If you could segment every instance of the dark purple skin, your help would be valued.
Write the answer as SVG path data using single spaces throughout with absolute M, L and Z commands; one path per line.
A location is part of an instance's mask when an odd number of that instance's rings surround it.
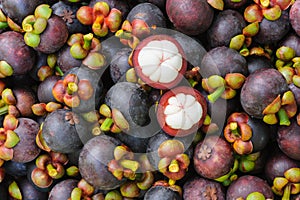
M 48 77 L 38 85 L 37 92 L 37 97 L 39 102 L 43 103 L 56 102 L 56 100 L 53 96 L 52 91 L 52 89 L 56 82 L 61 79 L 61 77 L 56 75 L 53 75 Z
M 44 140 L 51 150 L 62 153 L 71 153 L 76 151 L 82 148 L 83 145 L 76 128 L 77 125 L 71 121 L 66 119 L 66 115 L 70 115 L 68 114 L 74 115 L 73 111 L 63 109 L 59 109 L 50 113 L 45 119 L 42 130 L 42 136 Z M 79 125 L 83 119 L 79 118 L 79 123 L 78 121 Z
M 221 47 L 216 47 L 207 52 L 204 56 L 200 66 L 200 74 L 204 77 L 208 77 L 214 75 L 219 75 L 223 77 L 227 74 L 230 73 L 240 73 L 246 76 L 248 75 L 247 63 L 245 58 L 242 56 L 236 51 L 228 47 L 224 46 L 219 46 Z
M 29 118 L 18 118 L 18 126 L 14 131 L 18 136 L 20 139 L 19 143 L 14 147 L 13 148 L 13 157 L 12 161 L 24 163 L 27 163 L 35 159 L 39 154 L 41 150 L 37 145 L 36 142 L 36 136 L 39 130 L 39 124 L 35 121 Z
M 5 169 L 5 173 L 10 175 L 14 177 L 19 177 L 26 176 L 27 172 L 27 163 L 16 162 L 9 160 L 11 161 L 8 161 L 4 162 L 3 167 Z
M 61 72 L 66 72 L 72 68 L 76 67 L 80 67 L 82 63 L 82 60 L 76 59 L 70 54 L 70 49 L 71 47 L 67 45 L 66 45 L 60 49 L 58 53 L 57 64 L 60 68 L 63 71 Z
M 289 88 L 293 93 L 294 94 L 297 105 L 300 106 L 300 88 L 295 85 L 292 83 L 290 85 L 289 83 Z
M 168 187 L 162 186 L 153 186 L 149 189 L 148 189 L 146 193 L 145 192 L 144 200 L 155 200 L 159 199 L 172 200 L 181 200 L 182 198 L 179 194 L 179 193 L 175 191 Z
M 82 5 L 73 3 L 71 4 L 67 4 L 62 1 L 58 1 L 58 2 L 54 4 L 51 6 L 53 14 L 54 14 L 62 18 L 65 22 L 68 28 L 69 35 L 70 34 L 77 33 L 81 32 L 80 33 L 86 34 L 84 33 L 89 33 L 91 30 L 90 26 L 86 26 L 79 22 L 79 21 L 76 17 L 76 13 L 79 8 Z
M 284 172 L 289 169 L 292 168 L 296 167 L 300 167 L 300 163 L 290 158 L 279 150 L 277 148 L 269 157 L 265 165 L 264 170 L 264 174 L 269 184 L 272 184 L 274 179 L 277 177 L 284 177 Z
M 166 27 L 166 19 L 163 13 L 155 4 L 149 3 L 141 3 L 132 8 L 128 14 L 126 19 L 130 21 L 131 23 L 134 19 L 138 19 L 142 20 L 147 23 L 149 27 L 153 26 L 162 27 Z
M 39 45 L 35 48 L 36 50 L 46 54 L 50 54 L 55 52 L 59 50 L 66 42 L 68 38 L 69 35 L 67 26 L 63 19 L 58 16 L 54 14 L 52 14 L 52 15 L 48 20 L 46 29 L 40 34 L 40 41 Z
M 300 36 L 300 22 L 299 24 L 300 18 L 300 3 L 299 1 L 295 1 L 295 2 L 291 7 L 290 12 L 289 10 L 290 23 L 293 29 L 294 29 L 298 36 Z
M 264 18 L 263 19 L 259 24 L 259 31 L 253 38 L 254 41 L 261 44 L 274 44 L 278 42 L 289 32 L 290 28 L 289 18 L 289 14 L 287 10 L 283 10 L 281 15 L 280 18 L 274 21 L 270 21 Z
M 272 68 L 272 64 L 270 60 L 270 59 L 267 58 L 263 56 L 249 56 L 245 59 L 247 59 L 247 63 L 249 74 L 250 74 L 259 69 L 264 68 Z
M 263 111 L 269 104 L 273 102 L 276 97 L 280 94 L 282 94 L 288 90 L 288 86 L 285 79 L 281 73 L 275 69 L 271 68 L 262 68 L 264 69 L 257 70 L 253 73 L 248 76 L 241 90 L 240 99 L 243 109 L 251 116 L 261 119 L 263 116 Z
M 300 36 L 297 35 L 293 33 L 291 33 L 284 37 L 282 41 L 281 42 L 280 46 L 287 46 L 294 49 L 296 52 L 296 56 L 300 56 Z
M 54 185 L 54 186 L 51 190 L 49 194 L 48 200 L 56 200 L 67 199 L 71 197 L 71 193 L 74 188 L 77 187 L 78 181 L 79 180 L 71 179 L 67 179 L 62 181 Z
M 15 106 L 17 106 L 16 107 L 20 113 L 21 116 L 26 117 L 31 117 L 33 116 L 33 112 L 32 111 L 31 106 L 37 102 L 37 100 L 36 93 L 29 87 L 19 87 L 21 86 L 12 89 L 12 90 L 17 102 Z
M 234 162 L 233 151 L 229 143 L 228 143 L 222 138 L 218 136 L 210 135 L 212 136 L 206 136 L 203 141 L 199 142 L 194 149 L 194 155 L 193 157 L 194 167 L 196 171 L 199 175 L 209 179 L 215 179 L 220 177 L 228 173 L 232 167 Z M 206 160 L 201 157 L 199 157 L 202 148 L 205 148 L 205 146 L 211 149 L 211 153 L 208 153 L 209 158 L 206 159 Z
M 210 180 L 197 176 L 185 182 L 183 186 L 183 199 L 186 200 L 211 199 L 225 200 L 225 189 L 220 183 Z
M 268 185 L 267 181 L 263 179 L 256 176 L 249 175 L 245 175 L 238 178 L 238 179 L 231 183 L 227 190 L 226 196 L 226 200 L 235 200 L 240 197 L 246 199 L 249 194 L 253 192 L 258 192 L 262 193 L 265 197 L 267 199 L 274 199 L 274 195 L 270 186 L 271 185 Z
M 224 6 L 225 8 L 234 9 L 238 9 L 243 7 L 248 1 L 246 0 L 242 0 L 239 2 L 234 2 L 231 0 L 224 0 Z
M 0 0 L 0 3 L 2 7 L 2 11 L 15 22 L 20 25 L 21 25 L 23 19 L 27 16 L 33 13 L 34 13 L 35 8 L 39 5 L 48 1 L 44 0 L 33 0 L 29 1 L 19 0 Z
M 33 67 L 35 63 L 36 57 L 35 51 L 31 48 L 26 45 L 24 41 L 23 35 L 20 33 L 12 31 L 7 31 L 0 34 L 0 60 L 4 60 L 5 61 L 12 67 L 14 71 L 13 75 L 20 75 L 25 74 L 30 71 Z
M 123 20 L 126 19 L 127 16 L 130 10 L 130 6 L 129 5 L 126 1 L 114 0 L 91 0 L 88 5 L 91 7 L 93 7 L 96 2 L 100 2 L 103 1 L 109 4 L 110 8 L 115 8 L 121 11 Z
M 212 22 L 214 17 L 214 11 L 212 7 L 204 0 L 193 1 L 183 0 L 166 0 L 166 11 L 170 21 L 172 22 L 175 29 L 185 34 L 190 35 L 197 35 L 203 33 L 208 29 Z
M 280 126 L 278 129 L 277 136 L 277 140 L 279 148 L 289 157 L 296 160 L 300 161 L 300 127 L 295 120 L 292 120 L 291 124 L 288 126 Z
M 47 199 L 48 197 L 48 193 L 44 192 L 42 192 L 38 190 L 30 183 L 26 177 L 22 177 L 24 178 L 20 178 L 17 182 L 19 183 L 17 183 L 20 189 L 22 195 L 22 199 L 26 200 L 41 199 Z
M 120 79 L 120 78 L 124 76 L 128 69 L 132 68 L 131 67 L 128 62 L 129 56 L 132 50 L 131 48 L 122 48 L 112 57 L 112 61 L 111 61 L 109 69 L 110 69 L 110 75 L 114 83 L 118 82 Z
M 119 180 L 113 176 L 113 175 L 108 169 L 107 165 L 114 157 L 113 153 L 116 146 L 121 145 L 121 143 L 116 139 L 110 136 L 105 135 L 101 135 L 93 138 L 88 141 L 84 146 L 80 154 L 78 162 L 78 166 L 82 177 L 96 189 L 105 190 L 110 190 L 114 189 L 118 187 L 123 183 L 124 183 L 125 179 Z
M 219 46 L 224 46 L 222 45 L 228 46 L 232 37 L 242 33 L 242 29 L 246 26 L 246 23 L 243 17 L 238 11 L 230 9 L 226 9 L 218 14 L 214 19 L 214 20 L 208 30 L 206 35 L 208 40 L 209 48 L 213 48 Z

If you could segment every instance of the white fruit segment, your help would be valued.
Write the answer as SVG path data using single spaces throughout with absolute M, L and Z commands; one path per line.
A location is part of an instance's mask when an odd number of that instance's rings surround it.
M 179 129 L 186 130 L 190 129 L 194 125 L 198 123 L 202 116 L 203 112 L 203 110 L 201 104 L 197 101 L 195 97 L 191 95 L 182 93 L 179 93 L 174 96 L 170 97 L 168 100 L 168 105 L 166 106 L 164 111 L 166 124 L 170 127 L 174 129 Z
M 182 67 L 182 56 L 179 52 L 177 46 L 173 43 L 167 40 L 162 40 L 160 41 L 152 41 L 150 42 L 140 50 L 138 57 L 138 62 L 141 68 L 143 74 L 147 77 L 152 81 L 162 83 L 168 83 L 174 81 L 178 75 L 178 74 Z

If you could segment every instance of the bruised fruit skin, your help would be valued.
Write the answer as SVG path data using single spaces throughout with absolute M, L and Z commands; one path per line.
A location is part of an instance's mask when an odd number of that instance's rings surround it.
M 18 126 L 14 131 L 18 136 L 20 139 L 19 143 L 12 149 L 14 149 L 13 153 L 14 153 L 12 161 L 26 163 L 31 161 L 35 159 L 39 154 L 41 150 L 36 144 L 36 136 L 39 130 L 39 124 L 35 121 L 29 118 L 18 118 L 18 122 L 19 122 Z
M 197 131 L 202 125 L 207 113 L 207 104 L 205 99 L 200 92 L 190 87 L 180 86 L 166 92 L 161 98 L 158 105 L 157 112 L 157 118 L 160 125 L 164 131 L 168 134 L 172 136 L 185 136 L 193 133 Z
M 71 153 L 81 148 L 82 147 L 82 143 L 78 135 L 76 128 L 76 124 L 80 123 L 81 118 L 71 111 L 63 109 L 59 109 L 50 113 L 45 119 L 42 129 L 42 136 L 46 143 L 52 151 L 63 153 Z
M 40 41 L 39 45 L 35 48 L 36 50 L 41 52 L 47 54 L 53 53 L 57 51 L 65 44 L 67 40 L 69 35 L 67 26 L 63 19 L 58 16 L 54 14 L 52 14 L 52 16 L 48 19 L 46 28 L 42 33 L 40 36 Z
M 190 0 L 166 0 L 166 11 L 169 18 L 172 23 L 177 30 L 188 35 L 197 35 L 203 33 L 208 29 L 211 24 L 213 20 L 214 14 L 213 8 L 208 4 L 206 0 L 196 0 L 198 1 Z
M 35 63 L 36 55 L 34 50 L 26 45 L 23 38 L 23 35 L 20 33 L 12 31 L 7 31 L 0 34 L 0 61 L 3 60 L 7 62 L 13 69 L 14 76 L 15 75 L 20 75 L 25 74 L 30 71 L 33 67 Z
M 109 171 L 107 166 L 110 161 L 114 159 L 114 155 L 113 153 L 116 146 L 120 145 L 120 142 L 116 139 L 112 137 L 105 135 L 101 135 L 93 138 L 86 143 L 83 148 L 80 154 L 78 164 L 79 169 L 81 174 L 84 179 L 96 189 L 107 190 L 111 190 L 116 188 L 120 186 L 125 180 L 119 180 Z
M 300 161 L 300 145 L 299 147 L 300 141 L 300 127 L 295 120 L 293 120 L 290 126 L 281 126 L 278 128 L 277 135 L 277 140 L 279 148 L 288 156 L 293 159 Z
M 72 190 L 76 187 L 77 187 L 78 181 L 79 180 L 71 179 L 66 179 L 54 185 L 54 186 L 51 190 L 49 194 L 48 200 L 53 200 L 68 199 L 71 195 Z
M 300 19 L 300 3 L 299 1 L 295 1 L 295 2 L 291 7 L 290 11 L 289 12 L 290 19 L 290 23 L 293 29 L 294 29 L 298 36 L 300 36 L 300 21 L 299 23 Z
M 245 199 L 246 199 L 249 194 L 253 192 L 259 192 L 264 195 L 265 199 L 274 199 L 274 195 L 271 188 L 265 180 L 261 178 L 255 176 L 249 175 L 245 175 L 241 177 L 240 177 L 230 185 L 227 191 L 226 196 L 226 200 L 235 200 L 241 197 Z
M 187 63 L 184 52 L 181 46 L 173 37 L 166 35 L 154 35 L 148 37 L 140 42 L 133 52 L 133 65 L 135 68 L 138 76 L 147 84 L 155 88 L 162 89 L 169 89 L 177 85 L 182 79 L 187 67 Z
M 240 100 L 243 108 L 249 115 L 258 118 L 263 118 L 263 110 L 280 94 L 282 94 L 288 90 L 288 86 L 285 79 L 280 72 L 275 69 L 264 68 L 256 71 L 248 76 L 241 90 Z
M 204 199 L 212 199 L 225 200 L 225 192 L 224 188 L 220 183 L 213 181 L 197 176 L 197 177 L 190 179 L 184 183 L 183 188 L 183 199 L 187 200 Z
M 227 174 L 230 170 L 234 163 L 233 151 L 229 143 L 228 143 L 223 139 L 217 136 L 206 136 L 203 141 L 199 142 L 196 146 L 194 150 L 194 154 L 193 158 L 194 164 L 194 168 L 198 174 L 206 178 L 211 179 L 215 179 Z

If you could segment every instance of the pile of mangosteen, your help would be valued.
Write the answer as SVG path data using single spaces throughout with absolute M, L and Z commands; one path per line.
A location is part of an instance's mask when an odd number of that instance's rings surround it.
M 0 0 L 0 200 L 120 200 L 125 199 L 168 200 L 300 200 L 300 0 L 94 0 Z

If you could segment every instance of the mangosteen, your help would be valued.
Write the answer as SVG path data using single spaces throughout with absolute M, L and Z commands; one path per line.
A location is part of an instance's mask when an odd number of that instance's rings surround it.
M 256 176 L 249 175 L 245 175 L 240 177 L 236 180 L 232 182 L 230 186 L 228 188 L 226 194 L 226 200 L 235 200 L 239 198 L 246 199 L 274 199 L 274 195 L 271 188 L 268 184 L 267 181 L 263 179 Z
M 295 84 L 292 83 L 288 85 L 289 88 L 293 93 L 294 94 L 297 105 L 300 106 L 300 88 L 295 85 Z
M 71 193 L 74 188 L 77 187 L 78 181 L 79 180 L 73 179 L 65 179 L 67 180 L 63 180 L 55 184 L 53 188 L 51 190 L 48 197 L 48 200 L 55 200 L 68 199 L 71 197 Z
M 48 197 L 48 193 L 44 192 L 42 192 L 36 189 L 30 182 L 26 177 L 23 177 L 19 179 L 18 178 L 17 183 L 18 185 L 22 195 L 22 199 L 26 200 L 39 199 L 47 199 Z
M 208 29 L 212 22 L 214 17 L 214 11 L 212 7 L 208 4 L 206 0 L 197 0 L 199 1 L 187 0 L 184 1 L 180 0 L 166 0 L 166 11 L 170 21 L 172 22 L 176 30 L 188 35 L 197 35 L 203 33 Z
M 87 33 L 91 31 L 90 27 L 89 26 L 85 26 L 79 22 L 77 18 L 76 17 L 76 11 L 79 9 L 80 5 L 81 4 L 74 4 L 76 3 L 69 4 L 71 3 L 67 4 L 66 3 L 62 1 L 58 1 L 58 2 L 53 4 L 51 7 L 53 11 L 53 15 L 54 14 L 62 18 L 65 22 L 67 26 L 69 34 L 78 33 L 78 32 L 83 33 Z
M 37 99 L 36 94 L 32 88 L 30 87 L 18 86 L 14 88 L 13 87 L 12 91 L 16 100 L 16 102 L 15 106 L 22 117 L 31 117 L 33 116 L 33 112 L 32 111 L 31 106 L 37 102 Z
M 228 9 L 238 9 L 236 10 L 243 8 L 243 6 L 247 4 L 247 0 L 236 1 L 228 0 L 224 0 L 224 7 Z
M 300 5 L 299 1 L 295 1 L 293 5 L 291 7 L 289 13 L 289 17 L 290 23 L 293 29 L 294 29 L 298 36 L 300 36 L 300 26 L 299 21 L 300 17 L 299 19 L 300 13 Z
M 281 15 L 279 19 L 275 20 L 272 21 L 265 18 L 263 18 L 261 22 L 259 24 L 259 31 L 253 38 L 253 40 L 260 44 L 274 44 L 278 42 L 288 33 L 290 29 L 289 16 L 289 11 L 285 10 L 281 12 Z
M 110 71 L 110 75 L 114 83 L 118 82 L 121 78 L 121 77 L 125 76 L 125 74 L 131 67 L 128 62 L 129 56 L 131 54 L 132 50 L 133 49 L 129 48 L 126 47 L 121 49 L 114 55 L 113 54 L 112 60 L 111 60 L 109 69 Z
M 115 177 L 108 169 L 108 163 L 114 159 L 114 149 L 121 144 L 118 140 L 110 136 L 105 135 L 101 135 L 93 138 L 88 141 L 84 146 L 80 154 L 78 162 L 78 166 L 82 177 L 83 178 L 96 189 L 105 190 L 111 190 L 119 187 L 125 180 L 124 178 L 120 180 Z
M 45 103 L 54 102 L 56 101 L 52 94 L 52 89 L 54 85 L 61 77 L 56 75 L 53 75 L 48 77 L 38 85 L 37 92 L 37 97 L 39 101 L 40 102 Z
M 0 198 L 4 200 L 7 200 L 8 198 L 8 193 L 7 189 L 3 183 L 0 183 Z
M 71 46 L 65 45 L 58 51 L 57 64 L 59 66 L 63 73 L 64 73 L 70 70 L 71 69 L 76 67 L 80 67 L 82 63 L 82 60 L 74 58 L 71 54 L 70 51 Z
M 195 133 L 202 125 L 206 116 L 207 112 L 207 104 L 204 96 L 197 90 L 191 87 L 185 86 L 178 86 L 164 93 L 160 99 L 158 104 L 157 111 L 157 118 L 158 122 L 163 130 L 168 134 L 172 136 L 180 137 L 189 135 Z
M 172 188 L 172 187 L 160 185 L 155 185 L 148 189 L 144 196 L 144 200 L 155 200 L 159 199 L 164 200 L 181 200 L 182 198 L 178 191 L 175 191 L 177 190 Z
M 246 57 L 247 63 L 247 65 L 249 73 L 250 74 L 259 69 L 264 68 L 272 68 L 272 65 L 271 60 L 263 56 L 259 56 L 253 55 L 252 56 L 248 56 Z
M 45 119 L 42 128 L 42 137 L 45 142 L 49 148 L 53 151 L 63 153 L 71 153 L 78 150 L 82 148 L 83 144 L 78 134 L 76 126 L 81 123 L 82 118 L 70 110 L 64 109 L 57 109 L 49 114 Z
M 184 183 L 183 188 L 183 199 L 187 200 L 208 199 L 212 199 L 225 200 L 225 189 L 222 184 L 219 183 L 208 179 L 203 178 L 199 176 L 198 176 L 191 178 Z
M 185 59 L 185 54 L 183 49 L 176 39 L 168 35 L 161 34 L 157 35 L 153 35 L 146 38 L 139 43 L 133 52 L 132 58 L 133 66 L 135 67 L 137 75 L 147 84 L 155 88 L 162 89 L 169 89 L 177 85 L 182 79 L 187 67 L 187 62 Z
M 194 167 L 196 171 L 199 175 L 209 179 L 217 179 L 227 174 L 231 171 L 234 164 L 234 155 L 233 150 L 230 144 L 222 138 L 218 136 L 212 135 L 208 135 L 203 140 L 198 143 L 194 149 L 194 155 L 193 157 Z
M 284 46 L 289 47 L 295 50 L 295 56 L 300 56 L 300 36 L 296 35 L 293 31 L 292 33 L 290 33 L 284 37 L 280 43 L 280 46 Z
M 34 120 L 29 118 L 25 118 L 21 117 L 23 118 L 18 118 L 18 125 L 16 129 L 14 129 L 14 131 L 18 136 L 20 140 L 17 145 L 13 148 L 13 156 L 12 161 L 26 163 L 31 161 L 35 159 L 39 154 L 41 150 L 37 145 L 36 142 L 36 137 L 38 133 L 39 129 L 39 124 Z
M 31 48 L 26 45 L 24 41 L 23 36 L 22 34 L 14 31 L 7 31 L 0 34 L 0 44 L 1 42 L 0 51 L 0 60 L 3 61 L 7 62 L 7 63 L 12 69 L 9 68 L 7 69 L 9 73 L 6 75 L 13 75 L 11 74 L 18 75 L 25 74 L 30 71 L 33 67 L 35 63 L 36 57 L 35 51 Z
M 133 7 L 128 14 L 126 19 L 130 22 L 131 22 L 135 19 L 139 19 L 147 23 L 147 24 L 150 28 L 151 26 L 162 27 L 162 28 L 166 27 L 166 19 L 163 14 L 159 7 L 158 8 L 155 4 L 149 3 L 140 3 Z
M 278 145 L 281 150 L 289 157 L 296 160 L 300 161 L 300 145 L 299 147 L 300 141 L 300 127 L 296 121 L 297 120 L 292 120 L 290 125 L 288 126 L 280 126 L 278 127 L 277 138 Z
M 148 142 L 150 138 L 142 137 L 140 137 L 128 134 L 121 132 L 122 133 L 114 134 L 114 136 L 127 146 L 133 151 L 136 153 L 145 153 L 147 148 Z
M 214 18 L 214 19 L 211 25 L 207 31 L 207 36 L 209 47 L 209 48 L 213 48 L 219 46 L 229 46 L 232 37 L 242 33 L 242 29 L 246 26 L 246 23 L 243 17 L 238 11 L 230 9 L 226 9 L 222 11 Z
M 26 176 L 27 172 L 27 163 L 16 162 L 11 160 L 9 161 L 4 162 L 3 166 L 5 170 L 5 173 L 15 177 L 19 177 Z

